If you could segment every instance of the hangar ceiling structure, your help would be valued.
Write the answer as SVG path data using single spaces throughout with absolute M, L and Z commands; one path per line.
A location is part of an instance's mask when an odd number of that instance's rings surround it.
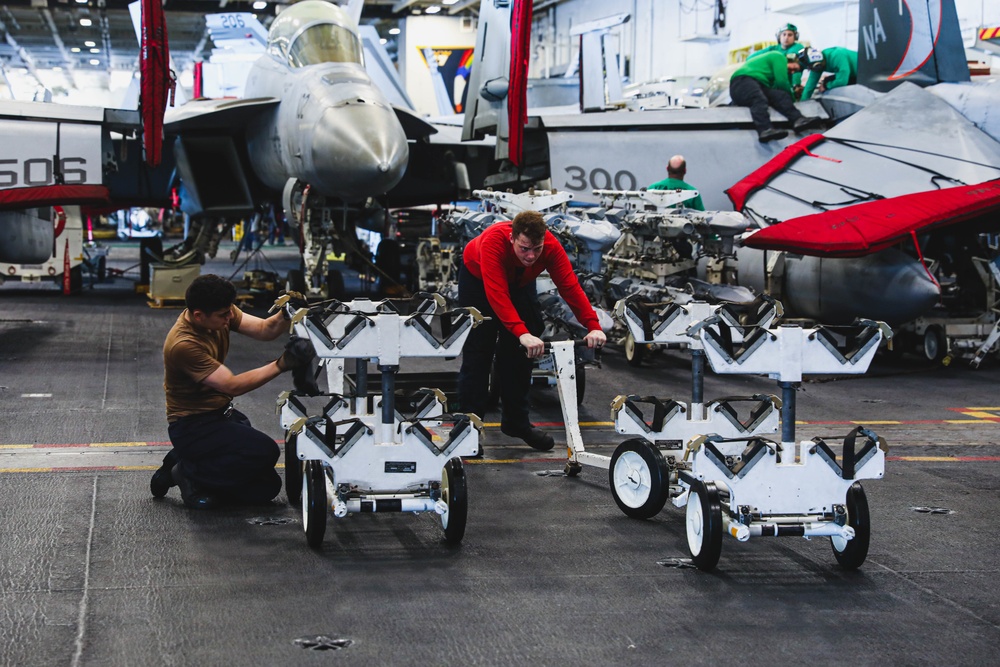
M 51 71 L 62 77 L 54 85 L 82 89 L 99 84 L 100 75 L 107 77 L 116 72 L 133 72 L 138 64 L 138 45 L 128 9 L 131 0 L 7 0 L 0 4 L 0 65 L 4 70 L 25 72 L 52 88 Z M 226 12 L 253 12 L 266 27 L 275 16 L 277 3 L 240 0 L 164 0 L 170 49 L 177 73 L 190 69 L 193 62 L 207 58 L 213 45 L 206 29 L 204 18 L 206 14 Z M 474 12 L 478 8 L 479 0 L 365 0 L 362 23 L 375 23 L 384 37 L 397 20 L 416 13 L 439 13 L 443 15 Z

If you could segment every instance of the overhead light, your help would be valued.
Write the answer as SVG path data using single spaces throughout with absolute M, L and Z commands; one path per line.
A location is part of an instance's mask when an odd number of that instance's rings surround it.
M 79 53 L 81 52 L 81 48 L 79 47 L 72 47 L 71 50 L 71 52 L 75 53 Z
M 86 4 L 90 1 L 88 0 L 76 0 L 76 3 L 79 4 Z
M 440 12 L 442 8 L 438 5 L 429 6 L 424 10 L 426 14 L 435 14 Z
M 102 51 L 98 48 L 91 48 L 90 51 L 90 53 L 96 54 L 101 52 Z
M 388 32 L 388 34 L 392 35 L 396 35 L 400 34 L 401 30 L 397 27 L 398 28 L 391 28 Z
M 90 59 L 89 63 L 92 65 L 100 65 L 100 60 L 98 59 Z
M 263 0 L 258 0 L 253 3 L 252 7 L 256 10 L 261 10 L 266 9 L 268 3 Z
M 79 22 L 81 26 L 85 27 L 89 27 L 92 26 L 92 20 L 88 18 L 82 18 Z
M 457 0 L 441 0 L 441 4 L 446 6 L 450 6 L 455 4 L 459 1 Z
M 84 43 L 86 47 L 95 47 L 96 45 L 97 44 L 93 41 L 87 40 L 89 41 L 85 41 Z
M 52 71 L 56 72 L 60 72 L 62 71 L 62 67 L 58 66 L 54 66 L 52 69 Z
M 381 38 L 380 40 L 380 44 L 384 45 L 386 44 L 388 40 L 384 38 Z

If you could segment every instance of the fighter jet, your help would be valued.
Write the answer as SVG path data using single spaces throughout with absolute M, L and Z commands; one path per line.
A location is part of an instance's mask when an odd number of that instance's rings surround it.
M 768 161 L 795 139 L 760 144 L 748 109 L 740 107 L 683 108 L 643 108 L 639 113 L 625 107 L 615 42 L 608 33 L 613 26 L 629 19 L 625 14 L 575 25 L 572 34 L 580 37 L 580 105 L 530 106 L 516 79 L 524 80 L 528 73 L 510 76 L 512 60 L 517 60 L 517 49 L 528 47 L 524 37 L 511 33 L 513 2 L 481 2 L 474 64 L 469 81 L 463 137 L 466 141 L 496 135 L 496 159 L 505 161 L 503 170 L 488 177 L 486 183 L 497 188 L 527 189 L 529 184 L 549 179 L 553 188 L 574 193 L 578 201 L 597 202 L 592 190 L 636 190 L 663 178 L 666 156 L 651 147 L 670 146 L 670 152 L 687 155 L 691 164 L 712 165 L 698 172 L 698 187 L 708 210 L 729 210 L 731 206 L 722 191 L 754 169 Z M 827 117 L 819 102 L 809 101 L 797 105 L 804 115 Z M 789 126 L 784 117 L 773 111 L 771 120 L 779 127 Z M 633 105 L 638 112 L 641 99 Z
M 356 224 L 383 232 L 388 207 L 451 201 L 456 196 L 462 171 L 458 148 L 427 141 L 436 129 L 409 110 L 391 103 L 366 70 L 363 44 L 357 25 L 344 9 L 322 0 L 306 0 L 287 6 L 270 25 L 266 52 L 253 64 L 246 83 L 244 99 L 196 100 L 166 114 L 165 133 L 173 143 L 182 190 L 182 209 L 196 225 L 186 244 L 175 250 L 172 260 L 186 261 L 216 244 L 220 219 L 230 223 L 249 217 L 268 204 L 279 204 L 292 227 L 303 251 L 305 274 L 291 277 L 297 289 L 320 290 L 327 277 L 326 258 L 330 251 L 351 252 L 357 248 Z
M 861 110 L 825 133 L 805 138 L 728 190 L 735 207 L 753 219 L 762 229 L 747 237 L 739 253 L 740 283 L 781 296 L 790 313 L 833 323 L 864 316 L 902 325 L 927 315 L 936 306 L 950 316 L 991 313 L 997 282 L 990 266 L 998 254 L 985 234 L 998 232 L 995 216 L 1000 207 L 1000 148 L 997 122 L 989 116 L 1000 104 L 1000 83 L 970 82 L 953 2 L 908 2 L 904 4 L 879 0 L 861 3 L 859 75 L 876 88 L 893 88 L 884 94 L 866 86 L 849 86 L 850 90 L 835 89 L 838 104 L 853 99 Z M 946 340 L 930 340 L 929 358 L 943 356 Z M 935 329 L 919 329 L 934 337 Z
M 0 105 L 0 133 L 5 139 L 0 165 L 0 262 L 15 264 L 40 264 L 54 255 L 55 226 L 49 207 L 53 205 L 100 205 L 109 203 L 110 193 L 103 174 L 118 167 L 118 156 L 111 148 L 111 131 L 134 135 L 140 126 L 138 112 L 72 106 L 38 102 L 2 101 Z

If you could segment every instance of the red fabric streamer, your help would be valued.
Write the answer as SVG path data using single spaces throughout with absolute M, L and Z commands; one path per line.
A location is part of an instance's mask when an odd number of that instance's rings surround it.
M 509 159 L 514 165 L 519 167 L 523 165 L 524 128 L 527 122 L 527 100 L 526 96 L 530 47 L 531 21 L 533 9 L 533 0 L 515 0 L 511 16 L 511 54 L 508 93 Z

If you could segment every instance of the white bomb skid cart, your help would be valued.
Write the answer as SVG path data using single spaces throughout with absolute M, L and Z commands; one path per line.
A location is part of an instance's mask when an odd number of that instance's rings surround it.
M 731 451 L 732 441 L 715 435 L 702 435 L 688 442 L 684 455 L 684 468 L 677 471 L 685 492 L 672 500 L 677 507 L 686 506 L 686 532 L 693 561 L 702 570 L 712 570 L 719 560 L 723 532 L 743 542 L 757 536 L 829 537 L 837 563 L 850 570 L 861 566 L 867 557 L 871 533 L 867 499 L 859 480 L 883 478 L 887 446 L 883 438 L 859 425 L 845 437 L 839 456 L 822 437 L 797 443 L 795 433 L 795 393 L 804 375 L 865 374 L 882 339 L 891 337 L 891 330 L 883 323 L 863 319 L 850 326 L 804 328 L 794 325 L 752 329 L 737 343 L 725 332 L 729 325 L 706 323 L 696 328 L 713 371 L 720 374 L 765 374 L 777 380 L 782 392 L 780 443 L 761 437 L 737 443 L 742 452 Z
M 622 442 L 610 458 L 585 451 L 578 429 L 567 424 L 569 451 L 566 474 L 578 475 L 582 464 L 608 468 L 610 488 L 618 506 L 628 516 L 645 519 L 659 513 L 668 498 L 677 507 L 686 507 L 686 532 L 693 563 L 702 570 L 713 570 L 720 557 L 723 532 L 745 542 L 752 536 L 829 536 L 837 562 L 848 568 L 860 567 L 867 555 L 870 536 L 867 501 L 858 480 L 883 477 L 886 442 L 870 431 L 858 427 L 845 438 L 840 457 L 822 438 L 795 443 L 795 391 L 805 374 L 858 374 L 866 372 L 882 338 L 891 334 L 883 323 L 864 321 L 848 327 L 770 327 L 780 313 L 780 304 L 766 298 L 747 305 L 711 305 L 695 301 L 669 304 L 655 312 L 629 299 L 619 303 L 615 310 L 637 341 L 680 345 L 686 337 L 692 356 L 692 401 L 688 405 L 669 399 L 618 396 L 612 404 L 617 432 L 638 436 Z M 717 374 L 765 374 L 778 380 L 783 395 L 718 399 L 705 405 L 701 396 L 705 357 Z M 735 405 L 743 400 L 752 402 L 748 416 L 741 418 Z M 778 411 L 781 416 L 781 443 L 763 437 L 778 430 Z M 652 406 L 651 420 L 643 414 L 644 406 Z M 571 384 L 560 383 L 561 391 L 571 392 Z
M 412 314 L 404 316 L 388 301 L 356 300 L 348 303 L 332 302 L 321 308 L 299 308 L 292 317 L 293 333 L 310 341 L 331 378 L 342 378 L 343 360 L 354 359 L 358 369 L 355 390 L 349 395 L 329 394 L 322 414 L 311 416 L 302 397 L 286 391 L 277 402 L 282 423 L 286 430 L 286 487 L 300 480 L 301 493 L 289 490 L 289 501 L 301 501 L 304 528 L 309 546 L 319 547 L 325 534 L 328 511 L 339 519 L 358 512 L 436 512 L 440 517 L 446 541 L 455 545 L 463 539 L 467 519 L 468 491 L 461 456 L 473 456 L 479 451 L 482 422 L 477 415 L 444 415 L 445 395 L 438 389 L 423 389 L 406 416 L 396 409 L 395 378 L 403 358 L 427 357 L 456 358 L 469 332 L 483 320 L 479 312 L 470 308 L 442 312 L 443 298 L 426 298 Z M 375 362 L 381 374 L 381 396 L 368 397 L 366 371 L 369 360 Z M 442 326 L 434 327 L 434 318 L 442 319 Z
M 671 488 L 670 471 L 686 442 L 700 434 L 711 433 L 733 438 L 743 438 L 777 432 L 780 401 L 771 395 L 720 398 L 704 403 L 703 391 L 705 357 L 700 338 L 688 335 L 688 329 L 710 317 L 735 324 L 738 331 L 747 325 L 766 326 L 780 315 L 780 304 L 769 297 L 762 297 L 747 304 L 711 304 L 681 296 L 652 308 L 635 295 L 617 302 L 614 315 L 628 327 L 630 336 L 640 343 L 653 343 L 664 346 L 688 348 L 692 355 L 692 397 L 689 403 L 653 396 L 619 395 L 612 402 L 612 415 L 617 433 L 634 436 L 621 444 L 611 457 L 587 451 L 577 428 L 568 437 L 569 446 L 566 473 L 574 477 L 586 465 L 608 469 L 612 494 L 619 508 L 631 518 L 650 518 L 663 508 L 672 490 L 679 493 L 675 479 Z

